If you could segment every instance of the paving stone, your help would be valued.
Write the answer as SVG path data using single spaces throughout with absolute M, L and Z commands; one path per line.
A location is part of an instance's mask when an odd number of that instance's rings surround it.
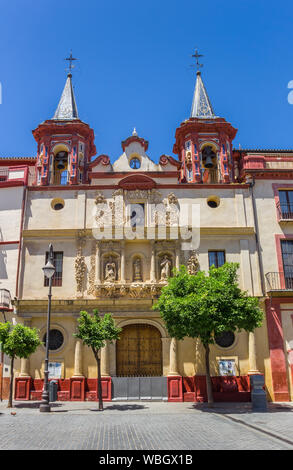
M 268 413 L 251 413 L 251 404 L 216 404 L 212 410 L 205 405 L 189 403 L 141 402 L 107 403 L 103 412 L 98 412 L 98 403 L 88 402 L 65 402 L 52 404 L 52 413 L 39 413 L 39 403 L 27 402 L 15 403 L 13 410 L 6 408 L 4 401 L 0 406 L 0 449 L 33 449 L 96 450 L 131 449 L 154 450 L 241 449 L 293 449 L 293 407 L 286 405 L 279 407 L 270 406 Z M 10 415 L 11 411 L 16 411 L 16 416 Z

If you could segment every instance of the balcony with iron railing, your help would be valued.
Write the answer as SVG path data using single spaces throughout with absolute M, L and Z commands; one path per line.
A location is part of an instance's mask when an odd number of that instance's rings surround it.
M 0 168 L 0 183 L 2 182 L 6 182 L 8 179 L 9 172 L 8 168 Z
M 293 221 L 293 203 L 278 203 L 277 206 L 278 214 L 280 222 L 281 221 Z
M 292 273 L 288 273 L 286 274 L 283 272 L 269 272 L 265 274 L 266 282 L 267 292 L 282 291 L 287 292 L 285 291 L 290 291 L 290 292 L 292 296 L 293 288 L 293 270 L 292 268 Z

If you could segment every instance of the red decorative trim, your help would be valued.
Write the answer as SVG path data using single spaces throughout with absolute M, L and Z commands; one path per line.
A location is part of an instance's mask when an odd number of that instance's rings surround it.
M 266 299 L 266 312 L 268 331 L 268 335 L 270 354 L 273 388 L 275 401 L 290 401 L 287 376 L 286 358 L 284 348 L 284 339 L 281 315 L 280 300 L 275 297 L 271 303 L 269 299 Z M 285 302 L 291 302 L 287 297 Z
M 17 241 L 0 241 L 0 245 L 7 245 L 14 244 L 18 244 L 21 242 Z
M 97 165 L 101 163 L 103 166 L 107 166 L 110 165 L 110 160 L 109 156 L 102 154 L 97 157 L 89 164 L 89 168 L 95 167 Z
M 118 187 L 121 188 L 129 190 L 143 189 L 143 190 L 155 188 L 157 185 L 155 181 L 151 178 L 150 177 L 143 174 L 134 174 L 136 175 L 131 175 L 124 178 L 118 183 Z
M 19 157 L 21 158 L 0 158 L 0 165 L 1 167 L 6 166 L 11 166 L 15 165 L 19 166 L 20 163 L 23 163 L 25 165 L 31 166 L 35 166 L 36 161 L 36 157 L 28 158 L 23 158 Z
M 143 147 L 146 152 L 148 148 L 148 141 L 147 141 L 144 139 L 137 136 L 132 136 L 130 137 L 129 137 L 121 143 L 123 151 L 125 152 L 126 147 L 128 147 L 131 143 L 136 142 L 137 142 Z
M 249 377 L 247 374 L 242 376 L 215 376 L 211 377 L 212 383 L 213 396 L 215 402 L 247 402 L 251 400 L 251 394 Z M 202 375 L 196 375 L 194 378 L 195 402 L 207 402 L 206 376 Z
M 181 167 L 181 162 L 180 162 L 176 160 L 171 156 L 169 156 L 164 154 L 160 156 L 159 163 L 160 165 L 165 166 L 169 163 L 174 166 L 178 169 L 182 168 Z
M 114 179 L 123 178 L 127 176 L 133 175 L 137 175 L 139 173 L 135 172 L 92 172 L 88 175 L 90 179 L 105 178 L 109 178 Z M 178 172 L 176 171 L 153 172 L 142 172 L 142 170 L 139 174 L 154 178 L 154 177 L 159 178 L 178 177 Z
M 13 187 L 24 186 L 25 184 L 24 180 L 16 179 L 14 180 L 9 180 L 2 182 L 0 182 L 0 189 L 9 187 Z

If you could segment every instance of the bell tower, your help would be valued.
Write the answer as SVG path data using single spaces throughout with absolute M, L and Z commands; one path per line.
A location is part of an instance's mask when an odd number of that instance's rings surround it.
M 71 65 L 62 95 L 53 118 L 42 123 L 32 132 L 34 137 L 38 144 L 36 168 L 36 179 L 34 184 L 39 186 L 52 185 L 75 185 L 88 183 L 88 169 L 91 158 L 96 154 L 96 150 L 94 142 L 94 132 L 88 125 L 79 119 L 72 83 Z
M 203 83 L 200 70 L 197 70 L 197 75 L 191 111 L 190 118 L 181 123 L 177 129 L 175 135 L 175 143 L 173 148 L 173 152 L 178 155 L 181 165 L 179 181 L 183 183 L 204 183 L 213 184 L 234 182 L 234 170 L 232 150 L 232 142 L 236 135 L 237 131 L 233 126 L 224 119 L 215 115 L 205 87 Z M 199 54 L 196 50 L 194 56 L 197 60 L 196 64 L 198 68 L 202 66 L 198 61 Z

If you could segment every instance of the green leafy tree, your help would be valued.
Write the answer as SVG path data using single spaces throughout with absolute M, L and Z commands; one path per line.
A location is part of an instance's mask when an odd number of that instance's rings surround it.
M 2 344 L 3 352 L 10 357 L 11 361 L 10 383 L 9 390 L 8 408 L 12 407 L 13 386 L 14 370 L 14 362 L 15 358 L 28 358 L 31 354 L 35 352 L 37 348 L 41 343 L 37 329 L 28 327 L 21 324 L 13 325 L 10 321 L 5 323 L 0 323 L 0 341 Z
M 98 375 L 98 388 L 99 410 L 103 410 L 102 392 L 101 383 L 100 354 L 100 349 L 104 347 L 106 342 L 107 341 L 111 342 L 118 339 L 122 328 L 115 327 L 114 321 L 111 314 L 105 314 L 103 318 L 99 314 L 98 310 L 94 310 L 92 315 L 85 311 L 81 311 L 78 320 L 78 331 L 73 335 L 82 340 L 84 344 L 85 344 L 91 348 L 97 363 Z
M 208 274 L 200 270 L 194 275 L 190 275 L 187 271 L 186 267 L 182 266 L 179 271 L 175 271 L 173 277 L 169 278 L 168 283 L 162 290 L 160 297 L 153 308 L 159 310 L 161 316 L 164 321 L 170 336 L 179 340 L 185 337 L 199 338 L 204 346 L 205 354 L 206 377 L 208 402 L 213 403 L 212 383 L 210 373 L 210 345 L 215 342 L 215 337 L 226 331 L 244 330 L 250 332 L 262 325 L 263 313 L 259 306 L 259 299 L 250 296 L 239 288 L 238 284 L 237 271 L 239 264 L 235 263 L 226 263 L 219 268 L 211 267 Z

